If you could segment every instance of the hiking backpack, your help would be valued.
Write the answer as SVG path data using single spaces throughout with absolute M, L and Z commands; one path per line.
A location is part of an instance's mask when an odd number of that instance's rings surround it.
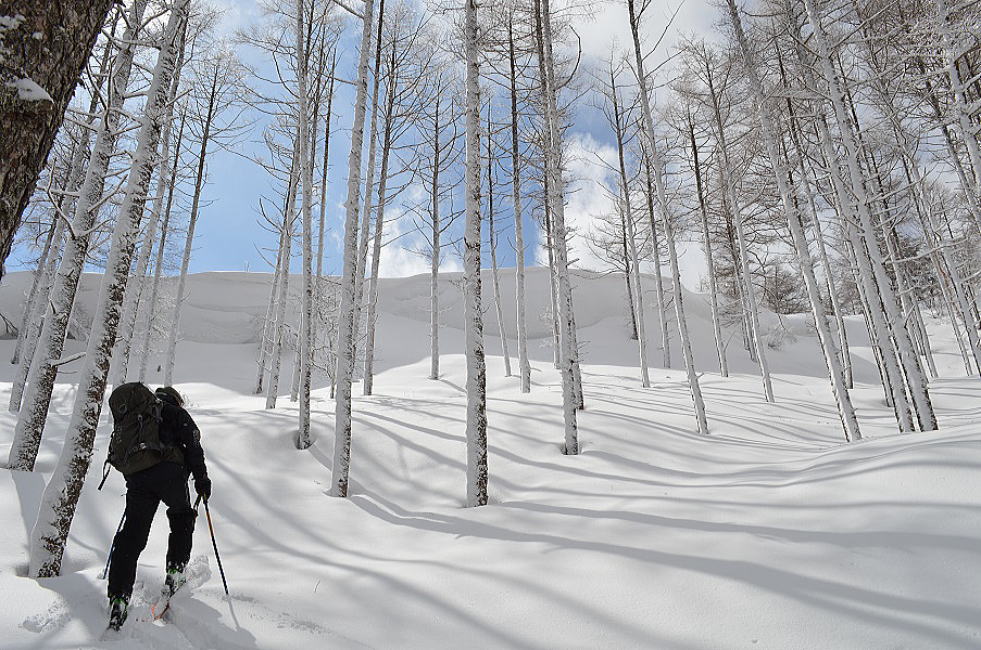
M 145 385 L 139 382 L 120 384 L 112 392 L 109 398 L 109 406 L 112 413 L 114 426 L 109 443 L 106 465 L 110 465 L 126 476 L 149 468 L 163 461 L 170 461 L 183 464 L 183 455 L 180 450 L 161 437 L 162 403 Z M 103 481 L 109 473 L 106 466 Z

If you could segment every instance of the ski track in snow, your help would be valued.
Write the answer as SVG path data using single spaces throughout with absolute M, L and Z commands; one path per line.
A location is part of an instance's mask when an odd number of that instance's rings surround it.
M 275 411 L 263 409 L 264 397 L 253 395 L 256 321 L 263 314 L 270 276 L 208 273 L 190 277 L 176 378 L 201 429 L 215 490 L 210 506 L 231 595 L 223 593 L 202 508 L 188 580 L 161 623 L 150 621 L 149 605 L 162 586 L 168 522 L 161 506 L 140 564 L 128 621 L 120 633 L 106 633 L 105 581 L 98 579 L 123 505 L 124 481 L 114 473 L 101 493 L 95 490 L 110 425 L 105 414 L 59 579 L 26 580 L 26 541 L 43 485 L 55 462 L 76 390 L 68 383 L 57 384 L 36 474 L 0 473 L 0 647 L 133 649 L 318 648 L 981 648 L 981 381 L 964 377 L 953 340 L 937 320 L 930 323 L 942 376 L 930 384 L 942 431 L 899 436 L 877 385 L 861 321 L 849 320 L 858 384 L 852 394 L 866 441 L 845 444 L 816 344 L 801 318 L 763 314 L 764 327 L 792 332 L 782 349 L 769 351 L 777 403 L 767 405 L 745 352 L 730 345 L 731 379 L 718 377 L 709 311 L 702 296 L 686 294 L 711 436 L 697 435 L 683 369 L 651 368 L 652 389 L 641 389 L 634 342 L 627 340 L 620 277 L 576 277 L 577 313 L 585 355 L 586 411 L 580 414 L 581 455 L 562 456 L 561 392 L 546 342 L 547 325 L 529 309 L 533 392 L 522 396 L 515 377 L 504 379 L 502 358 L 488 356 L 490 506 L 465 510 L 464 365 L 460 291 L 441 277 L 445 318 L 441 381 L 428 381 L 428 282 L 424 276 L 382 282 L 375 396 L 364 399 L 355 384 L 351 498 L 329 498 L 334 406 L 320 377 L 312 401 L 314 447 L 300 453 L 291 446 L 299 410 L 283 395 Z M 21 306 L 29 274 L 9 274 L 0 288 L 0 311 L 10 319 Z M 98 276 L 85 275 L 79 300 L 83 316 L 98 290 Z M 529 298 L 547 295 L 547 274 L 529 268 Z M 506 319 L 513 319 L 513 278 L 501 274 Z M 5 454 L 15 416 L 1 413 L 0 455 Z M 1 364 L 0 401 L 6 400 L 14 368 Z M 10 353 L 14 342 L 0 340 L 0 356 Z M 493 314 L 488 311 L 486 332 L 497 331 Z M 487 350 L 501 349 L 488 335 Z

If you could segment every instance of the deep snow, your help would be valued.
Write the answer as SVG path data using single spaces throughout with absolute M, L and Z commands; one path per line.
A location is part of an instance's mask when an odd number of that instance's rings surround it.
M 300 453 L 291 446 L 298 410 L 286 397 L 270 412 L 253 394 L 255 338 L 271 278 L 262 274 L 212 273 L 191 276 L 176 375 L 200 426 L 215 488 L 211 508 L 232 598 L 225 600 L 203 515 L 197 523 L 193 587 L 175 598 L 168 623 L 149 623 L 145 605 L 162 583 L 167 520 L 160 511 L 138 574 L 137 602 L 121 635 L 105 639 L 104 582 L 98 578 L 123 505 L 123 480 L 113 474 L 102 493 L 95 490 L 108 431 L 105 417 L 60 579 L 26 579 L 26 542 L 45 477 L 54 465 L 74 396 L 72 366 L 61 376 L 36 473 L 0 473 L 0 646 L 6 648 L 981 648 L 981 381 L 965 377 L 948 332 L 940 321 L 930 321 L 942 377 L 930 383 L 942 431 L 899 435 L 883 403 L 859 319 L 849 319 L 860 385 L 853 393 L 866 441 L 844 444 L 817 346 L 801 317 L 782 319 L 797 337 L 770 353 L 777 404 L 767 404 L 735 330 L 729 330 L 731 378 L 719 377 L 705 298 L 686 292 L 712 435 L 698 437 L 677 349 L 675 369 L 651 368 L 653 388 L 640 388 L 636 344 L 626 337 L 622 277 L 583 275 L 576 280 L 577 315 L 584 349 L 587 411 L 580 414 L 582 455 L 563 457 L 559 375 L 551 366 L 547 322 L 537 316 L 548 298 L 546 273 L 531 269 L 528 294 L 533 377 L 532 394 L 521 395 L 516 377 L 504 379 L 493 309 L 486 316 L 491 506 L 465 510 L 464 373 L 459 275 L 443 277 L 443 378 L 428 381 L 428 277 L 383 281 L 376 396 L 355 399 L 351 499 L 328 497 L 334 407 L 321 380 L 313 401 L 313 448 Z M 10 274 L 0 289 L 0 313 L 17 323 L 29 274 Z M 0 343 L 0 404 L 9 396 L 11 340 Z M 0 413 L 0 454 L 6 455 L 15 416 Z M 502 273 L 506 319 L 513 320 L 513 278 Z M 652 363 L 660 365 L 654 312 L 647 314 Z M 99 277 L 84 276 L 81 307 L 93 303 Z M 763 327 L 776 331 L 779 319 L 769 314 Z M 282 386 L 287 393 L 290 358 Z

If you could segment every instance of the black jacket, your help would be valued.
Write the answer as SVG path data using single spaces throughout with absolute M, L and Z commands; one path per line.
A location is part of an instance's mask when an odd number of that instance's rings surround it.
M 207 470 L 204 457 L 204 453 L 200 443 L 200 431 L 188 412 L 176 403 L 171 396 L 159 392 L 155 394 L 162 403 L 160 434 L 163 441 L 178 447 L 183 453 L 185 466 L 191 473 L 196 481 L 207 478 Z

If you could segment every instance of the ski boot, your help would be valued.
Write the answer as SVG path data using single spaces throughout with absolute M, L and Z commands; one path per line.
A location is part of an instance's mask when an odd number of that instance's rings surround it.
M 186 583 L 187 579 L 184 572 L 185 564 L 172 564 L 167 566 L 167 574 L 165 579 L 164 592 L 165 597 L 170 598 L 182 586 Z
M 109 623 L 108 627 L 113 630 L 118 631 L 124 623 L 127 617 L 128 603 L 128 597 L 119 595 L 110 597 Z

